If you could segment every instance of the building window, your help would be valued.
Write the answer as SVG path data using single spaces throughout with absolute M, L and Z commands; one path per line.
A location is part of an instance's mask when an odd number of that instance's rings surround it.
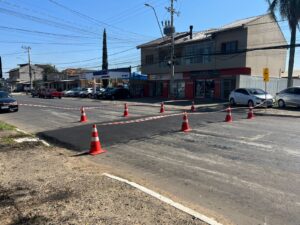
M 170 57 L 170 50 L 162 49 L 163 50 L 159 50 L 159 67 L 164 67 L 168 66 L 168 60 Z
M 231 42 L 226 42 L 222 43 L 221 48 L 222 53 L 236 53 L 238 50 L 238 41 L 229 41 Z
M 183 64 L 189 65 L 190 64 L 207 64 L 211 62 L 211 58 L 212 46 L 209 44 L 201 44 L 197 43 L 199 44 L 192 44 L 184 47 L 183 57 Z
M 154 64 L 154 56 L 152 55 L 146 55 L 145 59 L 145 63 L 146 65 L 150 65 Z

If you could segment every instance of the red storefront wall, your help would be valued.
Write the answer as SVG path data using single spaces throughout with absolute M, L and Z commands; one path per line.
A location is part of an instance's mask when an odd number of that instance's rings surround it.
M 221 80 L 219 79 L 214 79 L 214 86 L 215 84 L 214 91 L 214 98 L 221 98 Z
M 163 81 L 163 86 L 162 97 L 167 98 L 168 98 L 169 90 L 169 81 Z
M 185 98 L 189 99 L 193 99 L 194 97 L 194 81 L 192 80 L 189 80 L 185 81 Z

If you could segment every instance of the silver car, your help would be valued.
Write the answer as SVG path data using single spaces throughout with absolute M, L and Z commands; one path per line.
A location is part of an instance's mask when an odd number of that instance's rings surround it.
M 258 105 L 262 105 L 270 107 L 272 107 L 272 106 L 274 102 L 273 96 L 267 93 L 261 89 L 255 88 L 239 88 L 234 90 L 230 93 L 229 100 L 231 105 L 247 105 L 251 107 Z
M 293 106 L 300 107 L 300 87 L 293 87 L 285 89 L 280 92 L 276 94 L 276 101 L 278 105 L 278 107 L 283 108 L 286 106 Z

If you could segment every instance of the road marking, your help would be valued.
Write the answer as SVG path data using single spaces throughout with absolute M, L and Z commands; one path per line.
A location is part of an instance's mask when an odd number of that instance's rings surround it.
M 242 144 L 244 144 L 252 146 L 259 147 L 267 149 L 272 149 L 273 147 L 272 145 L 268 145 L 252 142 L 250 142 L 242 140 L 232 139 L 232 137 L 230 136 L 223 136 L 220 134 L 215 133 L 211 132 L 204 132 L 200 130 L 196 129 L 192 130 L 195 131 L 200 131 L 200 133 L 196 133 L 190 132 L 190 135 L 197 136 L 205 136 L 209 137 L 211 136 L 216 138 L 225 139 L 228 141 L 237 143 Z M 273 151 L 271 150 L 270 150 L 271 152 Z
M 119 177 L 107 173 L 103 173 L 103 175 L 112 179 L 114 179 L 127 184 L 138 189 L 139 190 L 157 199 L 182 211 L 201 220 L 202 221 L 207 223 L 210 225 L 223 225 L 215 220 L 216 219 L 210 218 L 202 214 L 179 203 L 175 202 L 169 198 L 166 197 L 161 195 L 160 194 L 149 189 L 143 186 L 138 184 Z

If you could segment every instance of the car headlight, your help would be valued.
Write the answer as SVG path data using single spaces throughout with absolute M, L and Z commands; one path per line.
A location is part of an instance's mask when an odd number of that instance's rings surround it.
M 8 105 L 18 105 L 17 101 L 12 102 L 8 103 Z

